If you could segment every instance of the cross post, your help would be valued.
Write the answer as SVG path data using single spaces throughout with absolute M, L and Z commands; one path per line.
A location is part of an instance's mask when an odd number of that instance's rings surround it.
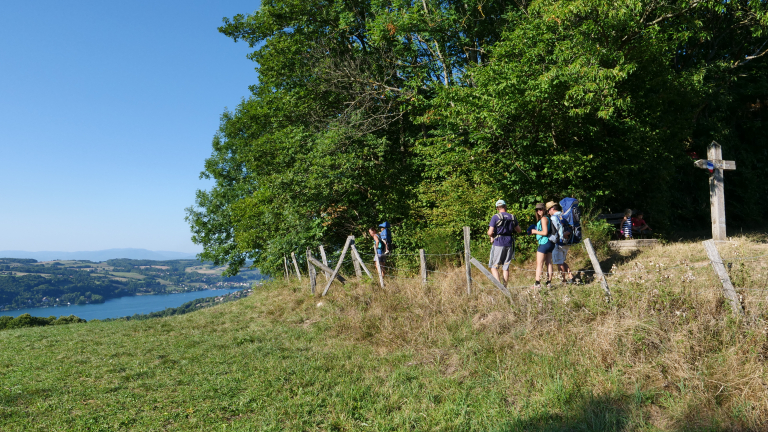
M 727 241 L 724 194 L 724 185 L 723 170 L 736 170 L 735 161 L 726 161 L 722 159 L 722 149 L 719 143 L 714 141 L 709 145 L 707 154 L 708 160 L 698 160 L 694 163 L 696 167 L 709 170 L 710 174 L 709 182 L 710 188 L 710 200 L 711 212 L 712 234 L 713 240 L 718 241 Z

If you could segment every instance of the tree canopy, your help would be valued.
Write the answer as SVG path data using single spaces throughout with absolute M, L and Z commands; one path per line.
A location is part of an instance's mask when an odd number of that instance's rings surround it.
M 210 190 L 198 190 L 195 205 L 186 210 L 195 243 L 205 246 L 200 258 L 238 269 L 250 258 L 266 274 L 282 269 L 282 255 L 324 242 L 331 246 L 386 219 L 393 224 L 399 247 L 415 249 L 440 236 L 458 239 L 461 226 L 483 227 L 500 197 L 519 211 L 538 201 L 574 196 L 593 209 L 641 208 L 662 228 L 707 226 L 709 219 L 708 189 L 705 173 L 693 167 L 691 156 L 705 158 L 707 145 L 715 139 L 723 145 L 725 158 L 737 160 L 738 169 L 726 178 L 728 223 L 747 224 L 765 210 L 766 183 L 760 178 L 768 153 L 766 118 L 768 98 L 768 3 L 764 0 L 715 1 L 487 0 L 264 0 L 258 12 L 226 18 L 219 32 L 250 45 L 259 81 L 251 87 L 252 95 L 233 110 L 224 113 L 202 176 L 216 181 Z

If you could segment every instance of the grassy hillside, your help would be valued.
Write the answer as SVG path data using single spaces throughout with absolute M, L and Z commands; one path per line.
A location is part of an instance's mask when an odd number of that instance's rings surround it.
M 731 317 L 700 243 L 667 245 L 632 257 L 611 257 L 613 302 L 606 303 L 597 283 L 542 291 L 514 287 L 512 305 L 477 274 L 474 294 L 466 296 L 462 269 L 441 269 L 425 288 L 399 274 L 383 290 L 372 283 L 333 285 L 327 298 L 311 297 L 305 285 L 277 281 L 257 288 L 250 298 L 185 315 L 148 321 L 98 322 L 0 332 L 0 430 L 392 430 L 523 431 L 576 430 L 607 431 L 632 430 L 763 430 L 768 428 L 765 363 L 768 353 L 764 308 L 766 277 L 762 258 L 732 262 L 732 277 L 741 290 L 748 317 L 739 322 Z M 763 243 L 743 239 L 720 248 L 725 260 L 766 254 Z M 513 286 L 528 285 L 532 278 L 528 268 L 514 273 Z

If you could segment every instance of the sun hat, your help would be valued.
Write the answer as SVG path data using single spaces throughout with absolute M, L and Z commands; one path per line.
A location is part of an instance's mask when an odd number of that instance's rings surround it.
M 546 210 L 545 204 L 543 203 L 537 203 L 535 206 L 535 210 Z
M 495 206 L 498 207 L 505 206 L 507 205 L 505 201 L 500 199 L 501 200 L 496 201 Z
M 546 203 L 546 209 L 547 211 L 553 207 L 557 204 L 553 201 L 550 201 Z

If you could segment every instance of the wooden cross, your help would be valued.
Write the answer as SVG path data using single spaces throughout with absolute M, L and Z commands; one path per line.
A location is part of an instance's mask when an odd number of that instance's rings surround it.
M 728 161 L 722 160 L 722 149 L 719 143 L 714 141 L 709 145 L 707 154 L 708 160 L 698 160 L 694 162 L 696 167 L 709 170 L 710 174 L 709 184 L 710 186 L 710 198 L 711 212 L 712 232 L 713 240 L 718 241 L 727 241 L 726 230 L 723 170 L 736 170 L 736 165 L 735 161 Z

